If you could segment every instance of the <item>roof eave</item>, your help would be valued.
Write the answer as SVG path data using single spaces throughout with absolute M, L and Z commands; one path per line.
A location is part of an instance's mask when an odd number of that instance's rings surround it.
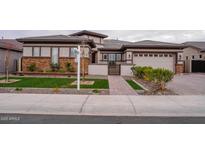
M 83 42 L 88 44 L 93 48 L 97 47 L 96 46 L 96 44 L 91 40 L 70 40 L 56 39 L 49 40 L 48 38 L 47 40 L 41 39 L 17 39 L 17 41 L 24 43 L 83 43 Z

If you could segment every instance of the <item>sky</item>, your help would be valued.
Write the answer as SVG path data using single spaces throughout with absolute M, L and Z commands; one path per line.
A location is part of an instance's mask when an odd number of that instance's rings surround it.
M 205 41 L 205 30 L 90 30 L 92 31 L 108 35 L 110 39 L 116 39 L 134 42 L 136 41 L 147 40 L 163 41 L 164 42 L 182 43 L 188 41 Z M 24 37 L 39 36 L 53 35 L 57 35 L 61 34 L 68 35 L 74 32 L 76 32 L 79 30 L 0 30 L 0 38 L 8 39 L 12 39 Z

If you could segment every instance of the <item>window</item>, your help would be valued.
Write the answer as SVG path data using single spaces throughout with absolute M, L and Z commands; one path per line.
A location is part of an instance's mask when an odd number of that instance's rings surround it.
M 186 56 L 186 60 L 190 59 L 188 57 L 188 56 Z
M 195 57 L 196 56 L 192 55 L 192 59 L 195 59 Z
M 58 51 L 59 52 L 58 49 L 59 48 L 52 48 L 52 64 L 58 64 L 58 53 L 59 55 Z
M 60 50 L 60 57 L 69 57 L 69 48 L 63 47 L 61 47 Z
M 33 50 L 33 56 L 35 57 L 39 57 L 40 55 L 40 47 L 34 47 Z
M 202 55 L 199 55 L 199 58 L 202 58 Z
M 149 54 L 149 57 L 153 57 L 153 54 Z
M 122 55 L 121 54 L 117 54 L 117 58 L 116 56 L 117 61 L 121 61 L 122 59 Z
M 173 57 L 173 55 L 171 54 L 169 54 L 169 57 Z M 180 54 L 180 56 L 181 56 L 181 55 Z M 180 59 L 181 61 L 181 58 Z
M 139 54 L 140 57 L 143 57 L 143 54 Z
M 76 56 L 75 51 L 76 48 L 71 48 L 70 51 L 70 57 L 75 57 Z
M 148 55 L 149 54 L 144 54 L 144 57 L 147 57 Z
M 154 54 L 154 57 L 158 57 L 158 54 Z
M 138 57 L 138 54 L 134 54 L 135 57 Z
M 41 56 L 44 57 L 50 57 L 50 47 L 41 47 Z
M 115 61 L 115 54 L 109 54 L 109 61 Z
M 163 54 L 160 54 L 159 57 L 163 57 Z
M 23 55 L 24 57 L 28 57 L 32 56 L 32 47 L 24 47 L 23 50 Z
M 165 53 L 164 57 L 168 57 L 167 53 L 166 55 Z
M 107 54 L 103 54 L 103 60 L 107 61 L 106 60 L 108 59 L 108 55 Z

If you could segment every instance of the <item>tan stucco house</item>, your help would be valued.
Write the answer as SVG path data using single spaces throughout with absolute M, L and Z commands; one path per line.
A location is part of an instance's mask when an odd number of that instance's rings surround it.
M 183 53 L 182 53 L 179 55 L 179 59 L 185 62 L 185 71 L 186 73 L 197 72 L 205 72 L 205 42 L 184 42 L 186 43 L 182 43 L 187 47 L 183 49 Z
M 28 66 L 34 63 L 38 69 L 37 70 L 38 73 L 44 72 L 49 72 L 52 63 L 58 64 L 60 69 L 66 72 L 66 63 L 71 63 L 73 68 L 74 68 L 73 73 L 77 72 L 76 71 L 76 65 L 74 52 L 74 48 L 80 47 L 81 53 L 81 71 L 84 71 L 85 74 L 96 75 L 122 75 L 126 76 L 132 75 L 130 68 L 134 65 L 143 66 L 151 66 L 155 68 L 165 68 L 170 70 L 176 73 L 183 73 L 183 63 L 178 63 L 178 54 L 183 52 L 183 49 L 186 47 L 182 44 L 171 43 L 152 41 L 148 40 L 137 42 L 131 42 L 118 40 L 108 39 L 108 36 L 103 34 L 98 33 L 84 30 L 70 35 L 60 35 L 50 36 L 32 37 L 16 39 L 23 44 L 22 71 L 24 73 L 29 73 Z

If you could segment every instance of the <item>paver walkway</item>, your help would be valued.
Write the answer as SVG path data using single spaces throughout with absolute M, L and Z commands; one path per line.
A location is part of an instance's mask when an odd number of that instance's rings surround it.
M 137 95 L 136 91 L 130 87 L 126 81 L 120 76 L 108 76 L 109 84 L 110 95 Z

